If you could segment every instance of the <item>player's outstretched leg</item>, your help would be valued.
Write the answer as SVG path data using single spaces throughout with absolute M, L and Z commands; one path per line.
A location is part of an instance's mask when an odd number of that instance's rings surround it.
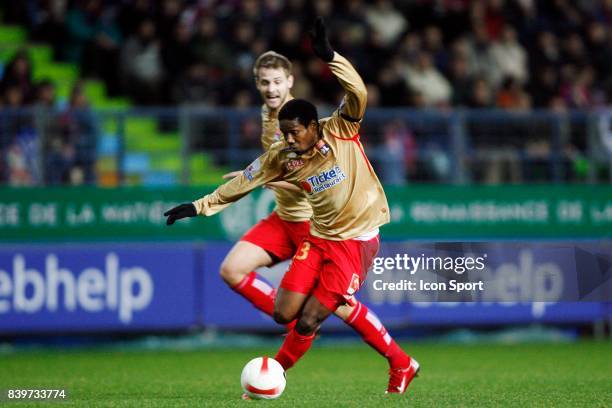
M 286 370 L 290 368 L 308 351 L 321 324 L 332 312 L 320 303 L 314 296 L 310 296 L 306 301 L 296 325 L 289 333 L 285 339 L 275 358 L 283 367 Z M 278 323 L 283 323 L 287 320 L 283 320 Z M 291 316 L 286 316 L 288 320 Z
M 403 393 L 419 370 L 419 366 L 415 359 L 407 355 L 394 340 L 387 331 L 376 315 L 371 311 L 362 302 L 357 302 L 355 306 L 343 305 L 336 310 L 336 314 L 341 318 L 359 334 L 363 340 L 388 360 L 390 371 L 390 376 L 387 393 Z
M 271 265 L 273 261 L 270 255 L 263 249 L 252 243 L 245 241 L 238 241 L 227 255 L 222 263 L 220 270 L 220 274 L 223 279 L 233 290 L 241 295 L 251 303 L 258 309 L 272 317 L 274 310 L 274 305 L 276 289 L 261 279 L 255 271 L 259 267 Z
M 337 309 L 336 314 L 341 318 L 362 337 L 363 340 L 388 360 L 390 368 L 404 368 L 409 366 L 410 362 L 410 357 L 400 348 L 387 331 L 376 315 L 368 309 L 366 305 L 358 301 L 355 306 L 343 305 Z

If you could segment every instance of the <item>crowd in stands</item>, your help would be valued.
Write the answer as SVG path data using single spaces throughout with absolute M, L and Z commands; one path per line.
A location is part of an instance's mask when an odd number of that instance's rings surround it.
M 455 107 L 496 107 L 505 109 L 552 108 L 587 108 L 605 105 L 612 99 L 612 0 L 418 0 L 414 1 L 316 0 L 134 0 L 114 1 L 94 0 L 5 2 L 5 20 L 27 25 L 34 40 L 52 42 L 57 58 L 80 64 L 82 75 L 103 78 L 112 94 L 129 94 L 137 104 L 162 105 L 185 103 L 234 106 L 253 106 L 259 103 L 252 81 L 252 67 L 255 57 L 271 48 L 294 61 L 295 95 L 336 105 L 338 88 L 327 68 L 311 55 L 305 33 L 315 15 L 323 15 L 330 24 L 335 48 L 353 61 L 364 78 L 370 91 L 370 106 Z
M 327 66 L 312 55 L 306 33 L 315 16 L 322 15 L 330 26 L 333 47 L 354 63 L 368 86 L 369 107 L 464 108 L 497 108 L 505 110 L 551 109 L 557 111 L 598 108 L 612 103 L 612 0 L 417 0 L 413 1 L 371 0 L 122 0 L 29 0 L 2 3 L 3 22 L 27 27 L 30 41 L 50 43 L 56 60 L 77 64 L 82 77 L 103 79 L 109 96 L 128 96 L 137 105 L 188 105 L 252 107 L 261 103 L 253 82 L 252 66 L 257 56 L 270 48 L 285 55 L 293 62 L 294 95 L 328 106 L 336 106 L 342 93 Z M 0 127 L 18 126 L 20 131 L 0 134 L 18 134 L 8 142 L 0 140 L 6 152 L 0 178 L 24 184 L 42 182 L 50 184 L 95 182 L 93 167 L 95 125 L 80 85 L 76 87 L 66 109 L 50 123 L 1 119 Z M 49 108 L 55 104 L 55 88 L 51 81 L 32 82 L 31 63 L 26 53 L 18 53 L 4 68 L 0 85 L 0 104 L 8 109 L 26 106 Z M 389 169 L 379 168 L 388 182 L 401 184 L 407 175 L 424 170 L 417 163 L 415 132 L 400 121 L 379 125 L 371 138 L 385 150 Z M 416 179 L 444 180 L 452 170 L 443 153 L 426 158 L 432 173 Z M 41 125 L 50 130 L 44 163 L 34 161 L 36 145 L 32 136 Z M 470 135 L 482 134 L 499 147 L 501 138 L 512 145 L 520 131 L 508 136 L 498 128 L 484 135 L 481 129 L 470 128 Z M 244 147 L 258 147 L 258 126 L 248 121 L 242 134 Z M 540 139 L 521 146 L 547 155 L 550 148 Z M 584 152 L 584 137 L 573 141 L 571 134 L 563 143 Z M 450 149 L 431 138 L 434 152 Z M 501 135 L 490 140 L 491 133 Z M 34 171 L 42 165 L 46 171 Z
M 32 80 L 30 59 L 25 52 L 20 51 L 6 64 L 0 85 L 1 104 L 0 115 L 0 172 L 0 181 L 13 185 L 23 186 L 41 184 L 53 185 L 68 184 L 91 184 L 95 182 L 94 168 L 96 139 L 96 124 L 80 83 L 74 86 L 65 107 L 57 107 L 55 83 L 47 79 L 36 82 Z M 42 132 L 47 136 L 43 140 L 39 136 Z M 40 151 L 44 151 L 45 155 L 39 155 Z

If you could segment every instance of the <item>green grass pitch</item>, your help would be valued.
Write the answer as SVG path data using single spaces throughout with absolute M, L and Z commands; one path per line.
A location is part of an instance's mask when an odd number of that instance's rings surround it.
M 242 367 L 249 359 L 261 355 L 275 355 L 275 347 L 236 350 L 214 349 L 191 351 L 121 351 L 100 349 L 89 351 L 39 351 L 0 355 L 0 389 L 15 388 L 65 388 L 69 390 L 69 401 L 55 406 L 117 407 L 226 406 L 250 407 L 257 406 L 361 407 L 403 406 L 440 407 L 477 406 L 546 407 L 569 406 L 612 407 L 612 343 L 580 342 L 569 344 L 488 345 L 455 345 L 431 343 L 403 344 L 404 348 L 419 359 L 422 370 L 405 395 L 384 395 L 387 379 L 386 362 L 366 345 L 347 345 L 315 347 L 287 374 L 287 389 L 278 401 L 242 401 L 239 378 Z M 45 402 L 36 402 L 28 406 L 50 406 Z M 27 406 L 21 403 L 10 403 L 10 407 Z

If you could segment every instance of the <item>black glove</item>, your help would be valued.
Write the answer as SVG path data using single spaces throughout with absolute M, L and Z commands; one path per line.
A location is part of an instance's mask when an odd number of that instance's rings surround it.
M 312 48 L 315 54 L 325 62 L 332 62 L 334 55 L 334 51 L 329 41 L 327 34 L 327 30 L 322 17 L 318 16 L 316 19 L 313 27 L 309 32 Z
M 166 225 L 171 225 L 177 220 L 188 217 L 196 217 L 197 213 L 195 206 L 191 203 L 183 203 L 165 212 L 163 215 L 168 217 L 166 221 Z

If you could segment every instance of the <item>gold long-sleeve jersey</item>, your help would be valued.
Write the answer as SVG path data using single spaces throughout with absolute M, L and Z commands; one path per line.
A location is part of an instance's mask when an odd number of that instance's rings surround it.
M 281 188 L 276 188 L 274 191 L 276 205 L 274 210 L 282 220 L 293 222 L 300 222 L 309 220 L 312 215 L 312 210 L 304 192 L 296 192 Z M 262 131 L 261 142 L 264 151 L 268 151 L 273 144 L 283 139 L 279 127 L 277 113 L 270 112 L 266 105 L 263 105 L 261 110 L 262 124 Z
M 336 52 L 329 66 L 347 93 L 340 107 L 332 116 L 319 121 L 320 140 L 312 150 L 301 155 L 292 150 L 284 140 L 271 145 L 269 149 L 246 168 L 242 174 L 221 186 L 212 193 L 194 202 L 198 214 L 213 215 L 258 187 L 270 181 L 284 180 L 302 188 L 312 209 L 311 228 L 312 235 L 331 240 L 344 240 L 356 238 L 367 234 L 389 221 L 389 207 L 382 187 L 365 154 L 358 134 L 360 120 L 365 112 L 366 100 L 366 89 L 361 78 L 349 62 Z

